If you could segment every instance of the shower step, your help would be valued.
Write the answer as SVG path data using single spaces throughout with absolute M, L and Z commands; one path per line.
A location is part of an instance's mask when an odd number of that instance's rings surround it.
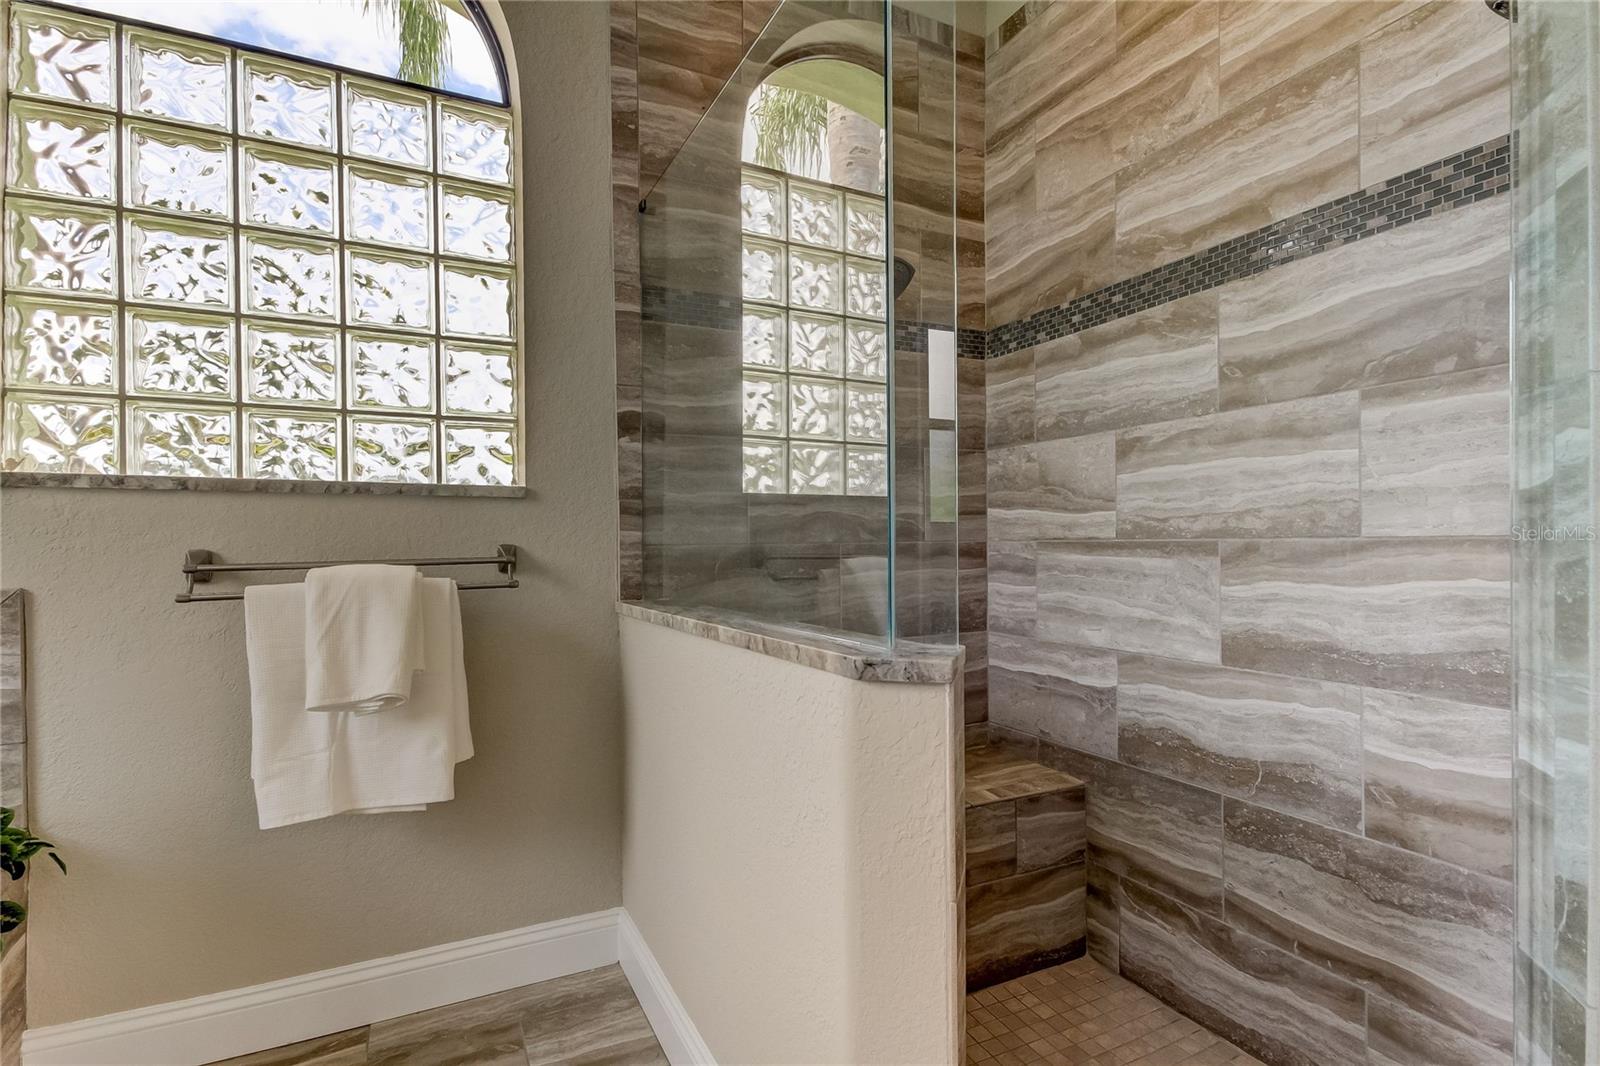
M 970 992 L 1076 958 L 1085 951 L 1086 827 L 1085 785 L 1078 779 L 1033 760 L 1026 747 L 1002 740 L 966 748 L 965 812 L 966 858 L 966 986 Z

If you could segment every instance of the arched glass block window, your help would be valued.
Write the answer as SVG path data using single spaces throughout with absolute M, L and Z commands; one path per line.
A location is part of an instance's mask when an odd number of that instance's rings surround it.
M 498 51 L 472 6 L 440 0 L 433 44 L 397 46 L 379 21 L 395 5 L 338 0 L 245 0 L 221 5 L 141 0 L 86 0 L 74 9 L 18 2 L 10 5 L 4 269 L 3 469 L 24 472 L 513 486 L 521 481 L 514 132 Z
M 799 85 L 830 80 L 823 66 L 853 67 L 821 59 L 797 65 L 756 88 L 747 106 L 741 188 L 743 319 L 743 480 L 746 493 L 883 496 L 888 485 L 888 289 L 885 266 L 888 245 L 884 188 L 884 132 L 882 122 Z M 881 110 L 881 80 L 875 85 Z

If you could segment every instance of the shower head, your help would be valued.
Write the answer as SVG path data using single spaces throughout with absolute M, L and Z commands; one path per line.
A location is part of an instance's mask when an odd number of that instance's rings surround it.
M 1485 0 L 1486 6 L 1493 12 L 1503 18 L 1514 19 L 1514 0 Z
M 894 296 L 898 299 L 904 292 L 911 282 L 916 272 L 915 267 L 905 260 L 899 257 L 894 257 L 893 262 L 894 284 Z

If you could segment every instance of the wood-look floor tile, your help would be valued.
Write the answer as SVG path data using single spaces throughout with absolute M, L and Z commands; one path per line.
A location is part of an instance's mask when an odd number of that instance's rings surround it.
M 220 1061 L 212 1066 L 363 1066 L 367 1061 L 367 1047 L 368 1029 L 364 1026 L 279 1047 Z
M 619 966 L 613 965 L 530 987 L 520 1010 L 529 1066 L 552 1066 L 559 1063 L 609 1063 L 652 1064 L 665 1062 L 647 1020 Z

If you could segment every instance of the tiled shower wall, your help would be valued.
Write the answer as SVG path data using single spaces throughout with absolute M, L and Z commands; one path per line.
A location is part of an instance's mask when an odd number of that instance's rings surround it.
M 1090 952 L 1271 1063 L 1510 1062 L 1512 896 L 1507 337 L 1509 248 L 1508 27 L 1480 2 L 1070 0 L 1027 7 L 992 40 L 987 63 L 987 445 L 988 717 L 995 727 L 1040 737 L 1041 758 L 1089 782 Z

